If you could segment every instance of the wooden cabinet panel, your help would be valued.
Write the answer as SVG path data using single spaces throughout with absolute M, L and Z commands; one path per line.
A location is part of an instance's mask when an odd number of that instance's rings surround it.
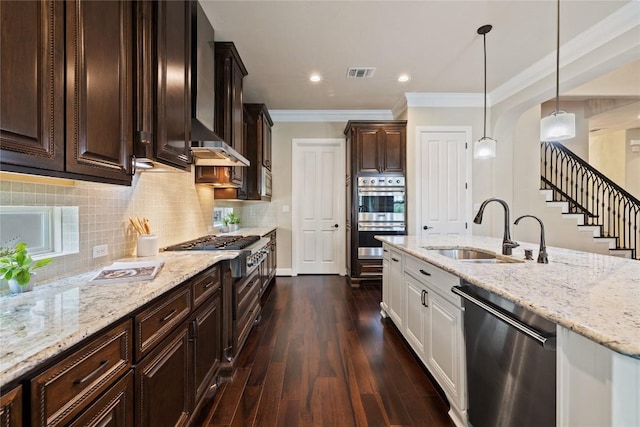
M 0 41 L 0 61 L 1 67 L 0 96 L 0 142 L 2 163 L 58 171 L 64 171 L 64 3 L 57 1 L 13 1 L 0 3 L 1 36 Z
M 220 366 L 222 350 L 221 324 L 222 320 L 221 303 L 221 293 L 218 289 L 215 296 L 210 299 L 195 315 L 191 325 L 192 329 L 193 354 L 193 377 L 195 404 L 197 405 L 207 392 Z
M 271 201 L 271 186 L 272 188 L 270 167 L 271 163 L 271 128 L 273 123 L 265 104 L 244 104 L 245 146 L 245 156 L 250 161 L 251 165 L 245 169 L 244 180 L 244 188 L 246 192 L 246 199 L 251 200 L 256 200 Z M 265 160 L 265 156 L 270 156 L 266 159 Z M 215 197 L 218 198 L 218 192 Z M 269 164 L 268 168 L 265 164 Z
M 378 129 L 362 129 L 356 131 L 356 135 L 354 143 L 357 145 L 356 149 L 356 153 L 357 164 L 356 173 L 361 172 L 368 172 L 375 173 L 379 172 L 380 163 L 379 158 L 379 154 Z
M 463 407 L 465 399 L 463 385 L 464 367 L 463 360 L 464 350 L 462 336 L 462 310 L 443 298 L 436 292 L 430 292 L 427 325 L 426 331 L 427 335 L 426 360 L 427 366 L 446 392 L 449 399 L 453 399 L 456 407 Z
M 90 175 L 130 182 L 133 129 L 132 118 L 132 6 L 130 1 L 108 1 L 70 2 L 66 2 L 66 86 L 67 90 L 66 107 L 67 171 L 80 174 Z
M 172 426 L 185 426 L 189 417 L 192 399 L 189 395 L 189 376 L 191 359 L 190 354 L 190 337 L 188 323 L 184 323 L 167 338 L 137 365 L 135 371 L 136 415 L 136 426 L 143 427 Z
M 248 73 L 233 43 L 229 42 L 215 42 L 215 73 L 216 77 L 215 102 L 215 132 L 229 145 L 241 154 L 245 154 L 242 92 L 243 88 L 243 79 Z M 242 188 L 244 180 L 244 167 L 231 167 L 230 172 L 230 183 L 237 186 L 238 198 L 246 198 L 245 192 Z
M 367 122 L 363 121 L 357 122 L 348 122 L 345 132 L 351 144 L 350 150 L 353 164 L 347 165 L 350 169 L 347 173 L 356 177 L 361 173 L 405 173 L 406 141 L 406 121 Z
M 192 307 L 191 300 L 191 287 L 187 286 L 178 289 L 165 296 L 135 316 L 134 320 L 136 335 L 135 356 L 135 360 L 138 361 L 164 338 L 171 330 L 188 317 Z
M 31 381 L 31 419 L 33 425 L 48 426 L 65 425 L 81 412 L 87 404 L 107 389 L 132 366 L 132 327 L 131 322 L 127 321 L 109 330 L 87 344 L 60 362 L 47 369 Z
M 384 128 L 380 130 L 381 135 L 380 152 L 381 159 L 380 162 L 380 172 L 387 173 L 404 173 L 405 169 L 405 150 L 406 132 L 405 127 L 398 127 L 394 128 Z
M 190 43 L 191 25 L 191 5 L 189 1 L 160 1 L 154 3 L 156 8 L 156 46 L 157 72 L 156 79 L 155 154 L 157 158 L 188 171 L 192 160 L 190 148 L 191 126 L 191 100 L 190 95 L 191 49 Z
M 217 291 L 220 289 L 221 285 L 220 269 L 219 265 L 216 265 L 192 279 L 193 293 L 193 307 L 197 307 Z
M 425 328 L 427 324 L 426 310 L 429 305 L 429 294 L 420 283 L 410 276 L 405 275 L 405 285 L 404 283 L 406 305 L 405 336 L 418 356 L 423 359 L 425 355 Z
M 82 427 L 86 426 L 107 427 L 129 427 L 134 425 L 134 376 L 131 369 L 128 374 L 120 380 L 72 422 L 68 427 Z
M 17 386 L 6 393 L 5 391 L 0 398 L 0 427 L 20 427 L 22 424 L 22 386 Z

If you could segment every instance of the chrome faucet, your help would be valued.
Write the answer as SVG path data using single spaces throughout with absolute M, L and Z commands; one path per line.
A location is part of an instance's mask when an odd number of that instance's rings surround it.
M 478 224 L 482 223 L 483 213 L 486 206 L 489 202 L 495 201 L 501 204 L 505 210 L 504 223 L 504 233 L 502 247 L 502 255 L 512 255 L 512 249 L 519 246 L 519 244 L 511 239 L 510 235 L 510 231 L 509 208 L 507 204 L 504 200 L 496 198 L 489 198 L 482 203 L 476 216 L 473 221 L 474 223 Z
M 548 260 L 546 249 L 545 238 L 544 226 L 542 222 L 538 217 L 531 215 L 522 215 L 515 220 L 514 224 L 517 225 L 521 219 L 527 217 L 536 219 L 540 225 L 541 231 L 539 252 L 537 260 L 538 263 L 542 263 L 547 264 Z

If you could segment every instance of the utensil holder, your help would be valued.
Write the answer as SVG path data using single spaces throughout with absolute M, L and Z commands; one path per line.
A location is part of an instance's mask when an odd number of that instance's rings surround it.
M 137 240 L 137 256 L 139 257 L 154 256 L 158 254 L 158 239 L 156 235 L 138 235 Z

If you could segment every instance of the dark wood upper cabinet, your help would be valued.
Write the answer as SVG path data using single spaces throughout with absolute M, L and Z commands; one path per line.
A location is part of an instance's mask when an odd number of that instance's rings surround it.
M 1 35 L 0 42 L 1 77 L 0 82 L 0 142 L 3 167 L 8 164 L 59 171 L 64 171 L 64 3 L 55 1 L 0 2 Z
M 66 2 L 66 136 L 67 142 L 66 171 L 130 182 L 130 160 L 133 140 L 132 101 L 132 4 L 128 1 L 100 1 L 70 2 Z
M 246 200 L 256 200 L 271 201 L 271 172 L 270 168 L 271 162 L 271 128 L 273 124 L 266 104 L 244 104 L 245 155 L 251 164 L 245 170 L 244 188 L 247 194 Z M 267 163 L 269 167 L 265 166 Z
M 191 68 L 191 1 L 174 1 L 168 0 L 156 2 L 156 58 L 157 62 L 156 89 L 156 112 L 155 123 L 156 155 L 158 159 L 162 160 L 188 170 L 192 161 L 190 148 L 191 130 L 191 92 L 190 88 Z
M 0 11 L 2 23 L 1 57 L 2 88 L 1 106 L 2 122 L 1 137 L 3 170 L 124 184 L 131 183 L 132 125 L 132 3 L 128 1 L 34 1 L 30 2 L 1 2 Z
M 192 5 L 190 1 L 135 1 L 135 92 L 134 153 L 139 162 L 156 162 L 182 170 L 189 171 L 192 160 L 190 147 L 191 129 L 191 90 L 190 86 L 191 70 L 191 11 Z
M 360 173 L 405 173 L 406 121 L 378 121 L 374 122 L 360 121 L 350 121 L 347 125 L 345 132 L 349 140 L 352 162 L 350 175 L 355 176 Z
M 215 132 L 229 145 L 241 154 L 245 155 L 243 99 L 242 95 L 244 78 L 248 73 L 235 46 L 232 42 L 215 42 L 215 74 L 216 78 L 215 97 Z M 229 183 L 237 187 L 237 198 L 246 199 L 246 191 L 243 187 L 245 167 L 231 167 Z

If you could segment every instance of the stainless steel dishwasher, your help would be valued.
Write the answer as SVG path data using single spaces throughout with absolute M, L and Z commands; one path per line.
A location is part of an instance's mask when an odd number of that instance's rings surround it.
M 537 427 L 556 426 L 556 377 L 555 324 L 503 298 L 468 283 L 463 282 L 463 286 L 451 288 L 453 292 L 462 297 L 464 302 L 464 329 L 466 348 L 469 423 L 474 427 L 525 426 Z

